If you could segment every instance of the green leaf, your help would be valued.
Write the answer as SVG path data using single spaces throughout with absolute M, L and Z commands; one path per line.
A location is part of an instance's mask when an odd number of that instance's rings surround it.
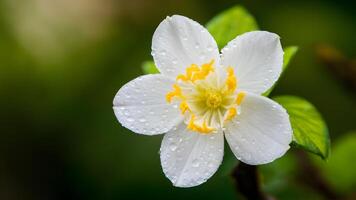
M 273 99 L 283 106 L 287 111 L 289 115 L 293 131 L 293 144 L 296 146 L 318 155 L 325 160 L 328 157 L 330 148 L 330 143 L 328 131 L 327 127 L 320 114 L 312 104 L 305 100 L 301 98 L 293 96 L 281 96 L 273 98 Z
M 286 47 L 284 50 L 283 63 L 282 72 L 284 72 L 284 71 L 287 67 L 289 63 L 294 56 L 297 52 L 298 51 L 298 47 L 296 46 L 288 46 L 290 47 Z
M 281 75 L 282 76 L 284 72 L 287 68 L 288 65 L 294 56 L 297 52 L 298 51 L 298 47 L 296 46 L 289 46 L 284 49 L 283 63 Z M 276 85 L 277 81 L 272 87 L 262 94 L 265 96 L 268 96 L 272 91 Z
M 258 26 L 253 16 L 244 8 L 240 6 L 235 6 L 230 9 L 226 10 L 214 17 L 208 22 L 206 26 L 209 31 L 215 39 L 220 49 L 224 47 L 226 44 L 237 36 L 246 32 L 258 30 Z
M 348 193 L 352 193 L 356 187 L 356 172 L 355 168 L 356 164 L 356 159 L 354 159 L 356 150 L 356 131 L 349 133 L 337 140 L 337 141 L 333 147 L 333 152 L 329 159 L 327 163 L 322 162 L 318 159 L 314 159 L 314 160 L 321 170 L 321 172 L 326 179 L 336 191 L 342 194 Z
M 158 69 L 156 67 L 154 62 L 152 61 L 144 61 L 142 64 L 142 69 L 145 75 L 146 74 L 152 74 L 159 73 Z

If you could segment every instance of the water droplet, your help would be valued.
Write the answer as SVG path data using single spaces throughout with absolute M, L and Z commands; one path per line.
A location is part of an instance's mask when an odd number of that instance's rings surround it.
M 194 159 L 192 162 L 192 166 L 195 167 L 199 167 L 200 164 L 198 159 Z
M 179 62 L 175 59 L 173 59 L 172 62 L 173 65 L 175 65 Z
M 143 123 L 144 122 L 146 122 L 146 119 L 142 118 L 138 120 Z
M 208 166 L 209 168 L 213 168 L 215 166 L 213 162 L 209 162 Z
M 171 151 L 175 151 L 178 147 L 176 143 L 172 142 L 173 143 L 170 143 L 169 147 Z
M 208 44 L 207 49 L 209 52 L 213 51 L 213 48 L 210 44 L 209 46 Z
M 129 122 L 133 122 L 136 121 L 132 118 L 127 118 L 127 121 Z
M 205 56 L 206 56 L 204 52 L 201 52 L 199 56 L 200 59 L 203 60 L 204 60 Z

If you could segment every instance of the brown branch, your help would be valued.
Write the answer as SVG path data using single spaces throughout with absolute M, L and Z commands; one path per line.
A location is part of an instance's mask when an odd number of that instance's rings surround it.
M 258 173 L 257 166 L 250 165 L 240 162 L 235 168 L 232 173 L 232 177 L 233 177 L 236 183 L 236 190 L 241 194 L 248 200 L 273 200 L 275 199 L 267 195 L 262 191 L 260 183 L 260 178 Z
M 317 58 L 328 70 L 332 72 L 332 76 L 333 75 L 344 82 L 345 86 L 349 87 L 354 89 L 352 90 L 356 90 L 356 59 L 349 58 L 345 55 L 339 50 L 329 45 L 325 44 L 318 44 L 315 49 Z
M 321 175 L 319 171 L 313 164 L 306 153 L 303 151 L 296 151 L 297 162 L 299 167 L 299 172 L 298 177 L 297 177 L 299 181 L 313 189 L 323 196 L 326 199 L 341 199 L 339 195 L 332 189 L 328 183 Z

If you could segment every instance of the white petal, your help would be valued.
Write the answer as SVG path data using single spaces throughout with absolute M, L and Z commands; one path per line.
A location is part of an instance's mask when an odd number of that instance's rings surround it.
M 171 91 L 174 81 L 169 78 L 159 74 L 155 74 L 153 75 L 149 75 L 141 76 L 124 85 L 117 93 L 113 101 L 115 114 L 119 122 L 125 127 L 136 133 L 148 135 L 153 135 L 167 132 L 182 121 L 182 116 L 176 106 L 168 103 L 165 98 L 166 94 Z
M 219 63 L 219 53 L 217 45 L 214 39 L 206 29 L 198 23 L 184 16 L 175 15 L 171 17 L 168 17 L 160 23 L 153 36 L 152 45 L 152 54 L 156 65 L 161 73 L 175 78 L 179 74 L 185 73 L 185 69 L 192 64 L 199 65 L 210 62 L 213 58 L 217 66 Z
M 164 137 L 161 146 L 160 155 L 162 168 L 166 176 L 170 179 L 174 186 L 181 187 L 192 187 L 203 183 L 208 179 L 216 172 L 222 161 L 223 155 L 224 141 L 222 132 L 203 135 L 196 132 L 192 132 L 186 129 L 186 125 L 182 123 L 177 129 L 169 132 Z
M 221 62 L 223 66 L 230 66 L 234 67 L 237 79 L 238 79 L 238 86 L 240 90 L 242 90 L 257 94 L 261 94 L 272 86 L 276 82 L 280 75 L 283 63 L 283 49 L 282 49 L 279 36 L 273 33 L 262 31 L 254 31 L 243 34 L 237 37 L 233 40 L 229 42 L 227 46 L 223 48 L 222 53 Z
M 289 149 L 289 145 L 292 139 L 292 131 L 288 115 L 284 108 L 275 102 L 265 97 L 259 96 L 252 94 L 247 94 L 243 100 L 241 106 L 241 114 L 236 117 L 230 122 L 226 126 L 225 136 L 230 147 L 237 158 L 243 162 L 248 164 L 255 165 L 269 163 L 285 154 L 285 152 Z

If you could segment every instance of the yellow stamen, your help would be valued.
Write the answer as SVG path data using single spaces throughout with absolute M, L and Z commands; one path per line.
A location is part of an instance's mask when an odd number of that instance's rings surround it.
M 201 71 L 200 70 L 200 69 L 196 64 L 192 64 L 191 66 L 186 69 L 186 75 L 182 74 L 178 75 L 176 79 L 177 80 L 188 81 L 192 79 L 192 77 L 193 73 Z
M 237 113 L 236 108 L 232 107 L 234 108 L 230 108 L 228 111 L 227 115 L 225 119 L 225 121 L 228 121 L 232 119 L 236 116 Z
M 242 101 L 246 95 L 246 93 L 244 92 L 239 92 L 236 99 L 236 104 L 239 105 L 243 102 Z
M 200 68 L 198 65 L 194 64 L 193 64 L 189 67 L 186 70 L 186 74 L 181 74 L 177 76 L 176 80 L 188 81 L 192 81 L 193 82 L 197 80 L 201 80 L 205 79 L 205 77 L 209 75 L 209 73 L 214 71 L 214 66 L 213 68 L 214 60 L 213 58 L 209 63 L 203 64 Z
M 193 82 L 197 80 L 202 80 L 206 78 L 206 76 L 208 76 L 210 72 L 213 72 L 214 70 L 213 63 L 214 65 L 214 59 L 209 63 L 203 64 L 201 67 L 200 71 L 197 72 L 192 75 L 191 79 Z
M 199 132 L 199 133 L 203 133 L 205 134 L 209 133 L 214 130 L 216 129 L 209 127 L 208 126 L 206 122 L 205 120 L 202 125 L 202 126 L 197 125 L 194 123 L 195 119 L 195 115 L 192 115 L 187 127 L 188 129 Z
M 227 84 L 228 91 L 233 92 L 234 92 L 235 88 L 236 90 L 237 84 L 236 77 L 235 77 L 233 68 L 232 67 L 228 67 L 227 72 L 228 70 L 228 76 L 226 82 L 226 86 Z
M 183 97 L 182 95 L 181 88 L 176 84 L 173 85 L 174 90 L 168 93 L 167 93 L 166 97 L 166 101 L 170 103 L 171 103 L 171 102 L 174 96 L 175 97 Z
M 183 115 L 187 110 L 190 111 L 190 109 L 188 105 L 184 100 L 180 105 L 180 109 Z
M 238 114 L 237 111 L 238 107 L 243 100 L 245 93 L 241 92 L 236 95 L 237 83 L 237 79 L 235 75 L 233 67 L 228 67 L 224 73 L 227 73 L 224 81 L 224 85 L 220 85 L 219 73 L 215 72 L 214 63 L 213 58 L 210 62 L 200 65 L 192 64 L 186 68 L 185 73 L 178 75 L 176 79 L 177 81 L 172 90 L 166 94 L 166 100 L 170 103 L 176 99 L 180 101 L 179 108 L 181 112 L 188 120 L 187 129 L 203 134 L 207 134 L 220 128 L 225 121 L 231 120 Z M 208 112 L 212 114 L 204 115 Z M 224 115 L 223 119 L 220 118 Z

